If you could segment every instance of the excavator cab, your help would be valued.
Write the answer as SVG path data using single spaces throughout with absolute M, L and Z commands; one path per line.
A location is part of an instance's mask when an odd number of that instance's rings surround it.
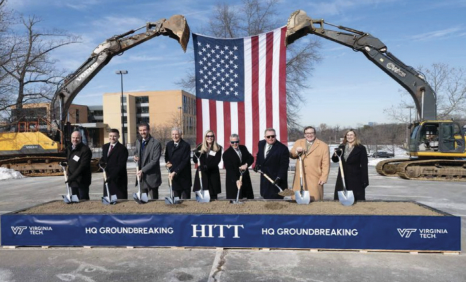
M 444 157 L 448 155 L 452 157 L 464 157 L 465 147 L 465 137 L 462 132 L 459 124 L 453 121 L 423 121 L 423 122 L 416 124 L 411 134 L 410 145 L 410 154 L 412 158 L 435 157 Z

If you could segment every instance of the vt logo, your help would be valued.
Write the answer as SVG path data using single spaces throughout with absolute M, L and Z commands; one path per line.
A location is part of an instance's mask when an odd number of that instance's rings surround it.
M 409 238 L 411 235 L 413 233 L 417 231 L 417 229 L 412 229 L 414 228 L 408 229 L 401 229 L 399 228 L 397 229 L 401 237 L 405 238 Z
M 27 226 L 11 226 L 11 228 L 14 234 L 21 235 L 26 228 L 27 230 Z

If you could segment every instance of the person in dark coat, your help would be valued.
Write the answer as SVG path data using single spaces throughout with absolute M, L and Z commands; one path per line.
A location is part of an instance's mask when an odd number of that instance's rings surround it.
M 116 195 L 118 199 L 128 199 L 128 181 L 127 170 L 128 150 L 124 145 L 118 142 L 119 136 L 119 131 L 116 129 L 111 129 L 109 133 L 109 143 L 104 144 L 102 148 L 102 157 L 100 160 L 101 164 L 105 167 L 106 176 L 110 195 Z M 107 196 L 107 190 L 104 183 L 103 191 L 104 197 Z
M 172 181 L 172 187 L 175 197 L 179 197 L 182 199 L 191 199 L 191 191 L 190 191 L 192 184 L 190 148 L 189 144 L 181 138 L 181 132 L 178 128 L 174 128 L 171 132 L 172 140 L 166 144 L 165 155 L 165 160 L 166 164 L 169 169 L 169 177 Z
M 266 174 L 272 179 L 276 181 L 274 182 L 283 189 L 286 189 L 288 185 L 288 180 L 289 154 L 288 147 L 283 144 L 276 139 L 276 131 L 272 128 L 265 129 L 264 140 L 259 141 L 258 146 L 258 151 L 256 161 L 255 170 L 259 169 Z M 283 199 L 283 197 L 277 194 L 280 192 L 276 186 L 268 181 L 263 175 L 261 175 L 260 188 L 260 194 L 265 199 Z
M 154 138 L 149 134 L 150 128 L 148 124 L 140 124 L 138 127 L 138 132 L 141 138 L 141 139 L 136 142 L 136 148 L 134 160 L 138 163 L 139 170 L 138 175 L 140 179 L 141 193 L 150 193 L 151 199 L 158 199 L 159 195 L 158 189 L 162 182 L 161 177 L 160 163 L 161 151 L 161 145 L 159 141 Z
M 339 161 L 338 155 L 341 156 L 345 179 L 346 189 L 348 190 L 352 190 L 356 201 L 360 201 L 365 200 L 365 188 L 369 185 L 368 170 L 368 160 L 366 148 L 360 142 L 355 131 L 351 129 L 345 133 L 343 142 L 337 150 L 336 148 L 332 158 L 333 163 Z M 343 191 L 343 186 L 340 169 L 339 168 L 334 195 L 334 199 L 338 201 L 338 191 Z
M 239 145 L 240 140 L 238 134 L 232 134 L 230 137 L 230 141 L 231 147 L 224 151 L 223 158 L 224 165 L 226 172 L 226 199 L 236 199 L 238 191 L 237 185 L 237 181 L 239 181 L 240 175 L 240 170 L 244 171 L 243 174 L 240 192 L 239 199 L 246 197 L 248 199 L 254 199 L 254 195 L 249 172 L 247 167 L 251 166 L 254 161 L 254 157 L 249 152 L 246 146 L 242 145 Z
M 72 191 L 72 195 L 77 195 L 80 200 L 89 200 L 89 187 L 91 183 L 91 164 L 92 153 L 88 146 L 87 146 L 80 141 L 82 137 L 80 131 L 74 131 L 71 135 L 71 140 L 72 146 L 67 147 L 67 169 L 68 177 L 67 181 Z
M 220 172 L 218 166 L 221 160 L 222 152 L 222 148 L 216 141 L 214 131 L 208 130 L 205 134 L 203 142 L 197 148 L 193 156 L 193 161 L 198 164 L 198 159 L 200 160 L 200 164 L 199 168 L 202 174 L 202 179 L 203 189 L 209 191 L 211 199 L 215 200 L 219 197 L 217 195 L 221 193 L 221 189 Z M 200 189 L 199 174 L 196 172 L 193 188 L 194 193 Z

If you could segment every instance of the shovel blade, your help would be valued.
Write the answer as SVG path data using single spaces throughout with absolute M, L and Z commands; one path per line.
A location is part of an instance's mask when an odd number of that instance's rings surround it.
M 283 190 L 278 193 L 278 195 L 285 197 L 286 196 L 291 196 L 295 194 L 292 189 L 291 191 L 290 189 L 287 188 Z
M 345 206 L 350 206 L 354 204 L 354 194 L 352 190 L 346 190 L 346 192 L 344 191 L 338 191 L 338 197 L 341 204 Z
M 201 203 L 205 203 L 210 202 L 210 194 L 208 190 L 200 190 L 195 192 L 196 196 L 196 201 Z
M 111 195 L 110 200 L 110 204 L 116 204 L 117 202 L 117 196 L 115 195 Z
M 139 204 L 143 204 L 148 202 L 148 198 L 146 193 L 142 193 L 136 192 L 138 193 L 133 193 L 133 199 Z
M 102 202 L 102 204 L 107 205 L 111 204 L 110 203 L 110 201 L 109 197 L 106 196 L 101 198 Z
M 308 205 L 310 202 L 310 196 L 309 191 L 295 191 L 295 197 L 297 204 L 303 204 Z
M 71 197 L 71 201 L 74 203 L 79 203 L 79 197 L 78 199 L 77 195 L 72 195 Z
M 62 195 L 63 201 L 67 204 L 71 204 L 72 202 L 70 196 L 71 195 Z
M 181 204 L 181 202 L 179 198 L 180 197 L 165 197 L 165 203 L 168 204 Z
M 243 202 L 234 200 L 230 200 L 230 203 L 233 204 L 243 204 Z

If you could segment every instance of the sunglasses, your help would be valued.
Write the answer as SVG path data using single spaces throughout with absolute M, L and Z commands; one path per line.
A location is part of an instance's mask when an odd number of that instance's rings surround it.
M 239 141 L 232 141 L 229 143 L 234 144 L 239 144 Z
M 277 136 L 275 135 L 270 135 L 265 137 L 268 139 L 274 138 Z
M 206 138 L 214 138 L 214 135 L 206 135 Z

